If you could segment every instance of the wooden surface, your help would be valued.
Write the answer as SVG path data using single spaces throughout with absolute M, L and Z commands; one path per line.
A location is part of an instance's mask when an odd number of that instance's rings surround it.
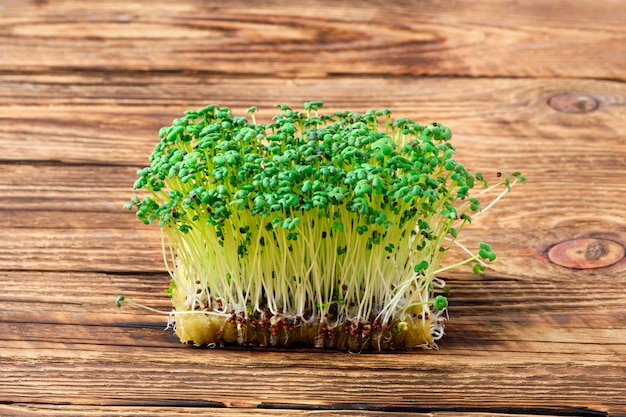
M 261 2 L 0 0 L 0 343 L 0 416 L 62 415 L 375 416 L 587 416 L 626 415 L 626 211 L 626 3 L 619 1 L 475 1 Z M 275 102 L 297 106 L 313 98 L 325 101 L 327 110 L 393 107 L 396 113 L 422 121 L 437 120 L 453 128 L 459 161 L 493 179 L 498 170 L 523 171 L 529 180 L 465 230 L 462 240 L 469 245 L 489 241 L 500 257 L 483 277 L 462 268 L 444 275 L 451 290 L 448 323 L 439 350 L 360 355 L 312 350 L 198 349 L 180 344 L 162 318 L 129 308 L 117 309 L 114 302 L 118 293 L 159 308 L 169 308 L 157 227 L 145 227 L 121 207 L 131 195 L 136 169 L 145 165 L 159 129 L 186 110 L 214 102 L 241 111 L 252 104 L 260 107 L 259 119 L 272 117 Z

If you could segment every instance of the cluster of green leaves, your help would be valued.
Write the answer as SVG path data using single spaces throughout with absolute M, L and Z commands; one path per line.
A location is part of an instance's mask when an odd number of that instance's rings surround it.
M 489 186 L 480 173 L 472 174 L 454 159 L 450 128 L 437 123 L 419 124 L 407 118 L 392 119 L 390 109 L 320 114 L 321 102 L 307 102 L 302 113 L 283 104 L 270 123 L 255 123 L 254 108 L 247 109 L 252 118 L 233 115 L 230 109 L 214 105 L 188 112 L 162 130 L 148 167 L 139 170 L 134 188 L 149 191 L 143 199 L 134 196 L 125 208 L 135 208 L 137 217 L 146 224 L 156 222 L 166 229 L 179 263 L 184 263 L 187 271 L 200 270 L 191 282 L 202 282 L 202 289 L 187 283 L 185 291 L 211 299 L 232 299 L 237 308 L 249 310 L 268 308 L 278 311 L 295 308 L 298 314 L 317 305 L 323 314 L 331 305 L 344 307 L 346 315 L 380 315 L 386 304 L 431 305 L 431 284 L 446 250 L 473 213 L 481 210 L 480 200 L 469 193 L 476 185 Z M 480 253 L 469 260 L 496 258 L 487 244 L 481 244 Z M 354 265 L 354 259 L 369 260 L 366 269 Z M 276 275 L 284 275 L 285 284 L 276 283 Z M 474 272 L 482 271 L 482 263 L 475 263 Z M 448 305 L 438 298 L 437 307 Z M 508 177 L 501 183 L 509 186 Z M 386 262 L 396 266 L 380 266 Z
M 139 170 L 135 188 L 145 188 L 154 195 L 140 201 L 136 196 L 131 203 L 137 207 L 137 217 L 145 223 L 158 221 L 160 226 L 174 225 L 184 234 L 201 218 L 205 224 L 219 227 L 237 210 L 244 210 L 256 215 L 271 218 L 273 226 L 294 229 L 302 212 L 317 209 L 320 216 L 330 217 L 332 207 L 342 206 L 347 211 L 360 214 L 359 219 L 363 226 L 378 225 L 387 228 L 393 223 L 387 214 L 394 213 L 402 225 L 433 212 L 440 206 L 439 214 L 452 220 L 459 217 L 453 201 L 458 198 L 465 199 L 476 180 L 461 164 L 453 160 L 454 149 L 448 141 L 451 136 L 450 129 L 439 124 L 420 125 L 404 117 L 389 123 L 390 110 L 369 111 L 364 114 L 344 112 L 320 116 L 295 111 L 285 106 L 269 125 L 249 123 L 245 117 L 234 117 L 229 109 L 211 105 L 196 111 L 190 111 L 160 132 L 161 140 L 150 157 L 151 166 Z M 380 116 L 387 119 L 386 132 L 377 129 Z M 480 209 L 478 199 L 472 199 L 472 210 Z M 421 231 L 426 234 L 430 226 L 422 223 Z M 401 137 L 402 146 L 395 141 Z M 306 108 L 317 107 L 307 103 Z

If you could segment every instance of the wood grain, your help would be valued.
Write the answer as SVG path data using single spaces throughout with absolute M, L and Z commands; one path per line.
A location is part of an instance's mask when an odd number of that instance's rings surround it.
M 152 1 L 148 7 L 136 2 L 101 0 L 96 8 L 77 1 L 5 1 L 0 35 L 5 39 L 1 71 L 84 70 L 191 72 L 230 74 L 254 74 L 284 77 L 304 77 L 346 74 L 443 75 L 485 77 L 502 76 L 625 79 L 626 35 L 623 25 L 626 13 L 620 2 L 580 0 L 573 6 L 570 1 L 480 2 L 453 1 L 442 4 L 436 1 L 369 2 L 366 8 L 359 2 L 301 2 L 297 4 L 280 1 L 257 3 L 252 7 L 246 2 L 213 3 Z
M 620 1 L 476 1 L 264 2 L 126 1 L 0 0 L 0 405 L 0 416 L 70 415 L 363 416 L 626 416 L 626 258 L 598 268 L 607 257 L 599 246 L 592 262 L 584 262 L 589 242 L 609 242 L 613 257 L 625 246 L 626 132 L 626 7 Z M 490 242 L 499 258 L 481 277 L 462 267 L 442 274 L 450 290 L 449 320 L 438 350 L 355 355 L 310 349 L 268 351 L 227 347 L 212 350 L 182 345 L 167 326 L 167 317 L 115 305 L 118 294 L 166 311 L 171 307 L 163 291 L 168 285 L 158 227 L 143 225 L 121 207 L 132 195 L 136 169 L 145 165 L 161 128 L 188 109 L 215 102 L 239 112 L 252 105 L 259 106 L 258 120 L 269 121 L 278 102 L 296 107 L 311 99 L 324 100 L 327 111 L 392 107 L 394 114 L 424 122 L 435 120 L 452 127 L 459 162 L 493 180 L 499 170 L 523 171 L 529 180 L 463 231 L 462 242 L 472 249 L 481 241 Z M 463 253 L 452 250 L 447 261 L 461 260 Z M 573 250 L 555 253 L 563 241 Z

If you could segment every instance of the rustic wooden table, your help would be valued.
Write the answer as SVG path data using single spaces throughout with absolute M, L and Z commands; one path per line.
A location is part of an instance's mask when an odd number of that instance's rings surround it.
M 626 414 L 626 119 L 626 2 L 606 0 L 455 1 L 231 2 L 104 0 L 97 1 L 0 0 L 0 405 L 0 415 L 214 415 L 218 416 L 347 415 L 457 416 L 514 415 L 595 416 Z M 160 128 L 187 110 L 215 102 L 239 112 L 253 104 L 268 118 L 279 101 L 295 106 L 313 99 L 325 100 L 327 109 L 393 108 L 395 113 L 423 121 L 439 120 L 452 128 L 459 158 L 466 166 L 493 178 L 498 170 L 523 171 L 529 179 L 465 231 L 463 241 L 470 246 L 481 240 L 491 242 L 500 259 L 481 277 L 461 268 L 444 276 L 451 290 L 448 324 L 438 350 L 362 355 L 314 350 L 199 349 L 180 344 L 161 317 L 130 308 L 115 308 L 118 293 L 155 307 L 169 308 L 163 292 L 169 280 L 162 261 L 158 227 L 145 227 L 121 207 L 130 198 L 136 169 L 146 164 Z

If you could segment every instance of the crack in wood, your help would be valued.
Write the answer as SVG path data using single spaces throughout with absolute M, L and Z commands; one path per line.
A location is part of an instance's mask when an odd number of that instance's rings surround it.
M 334 411 L 343 411 L 354 410 L 397 413 L 401 412 L 408 413 L 423 413 L 446 412 L 469 413 L 496 413 L 516 415 L 516 414 L 533 415 L 568 416 L 577 417 L 594 417 L 609 416 L 607 412 L 597 410 L 593 410 L 586 407 L 503 407 L 478 406 L 474 407 L 464 406 L 433 406 L 411 405 L 389 405 L 383 406 L 366 403 L 336 403 L 323 405 L 319 404 L 307 404 L 275 403 L 263 402 L 258 405 L 258 408 L 267 409 L 275 409 L 313 411 L 331 410 Z

